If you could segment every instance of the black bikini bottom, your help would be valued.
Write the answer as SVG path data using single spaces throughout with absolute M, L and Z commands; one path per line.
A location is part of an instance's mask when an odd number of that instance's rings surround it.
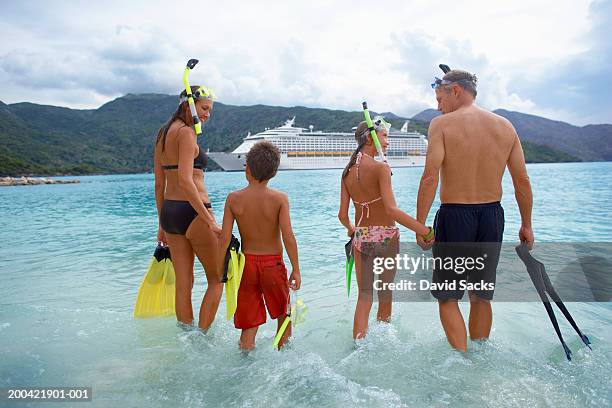
M 198 215 L 196 211 L 188 201 L 176 200 L 164 200 L 161 211 L 160 218 L 160 223 L 163 230 L 167 233 L 185 235 L 191 223 Z M 206 208 L 212 208 L 211 203 L 203 203 Z

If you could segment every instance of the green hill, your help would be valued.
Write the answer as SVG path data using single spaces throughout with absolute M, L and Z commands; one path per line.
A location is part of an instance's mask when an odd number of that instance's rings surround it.
M 177 97 L 158 94 L 129 94 L 103 105 L 99 109 L 81 110 L 27 103 L 7 104 L 0 102 L 0 175 L 42 175 L 106 173 L 135 173 L 152 171 L 152 158 L 155 138 L 158 129 L 168 118 L 177 106 Z M 347 131 L 362 120 L 362 113 L 327 109 L 300 107 L 279 107 L 262 105 L 246 106 L 233 106 L 217 102 L 214 106 L 211 119 L 204 127 L 204 135 L 199 141 L 202 147 L 215 151 L 230 151 L 239 145 L 248 132 L 256 133 L 281 124 L 289 118 L 296 116 L 296 126 L 306 127 L 313 125 L 316 130 L 329 131 Z M 533 144 L 525 146 L 527 157 L 536 161 L 554 161 L 577 160 L 573 156 L 545 147 Z M 426 134 L 428 122 L 413 119 L 410 128 Z M 387 114 L 394 127 L 401 127 L 405 119 L 394 115 Z

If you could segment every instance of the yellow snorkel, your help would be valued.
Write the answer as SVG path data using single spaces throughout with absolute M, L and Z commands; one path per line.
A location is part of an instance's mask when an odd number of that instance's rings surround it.
M 190 85 L 189 84 L 188 77 L 190 72 L 195 66 L 199 61 L 196 59 L 190 59 L 188 62 L 183 74 L 183 81 L 185 89 L 190 110 L 192 115 L 193 125 L 196 135 L 200 135 L 202 133 L 201 128 L 201 123 L 197 113 Z
M 307 309 L 301 298 L 297 298 L 297 294 L 293 290 L 290 296 L 290 302 L 287 307 L 286 317 L 276 335 L 273 342 L 273 347 L 278 348 L 279 343 L 288 326 L 290 322 L 293 322 L 293 327 L 297 326 L 305 320 L 305 316 Z M 291 300 L 295 297 L 296 298 L 292 303 Z
M 199 61 L 196 59 L 190 59 L 187 64 L 183 74 L 183 81 L 187 98 L 181 98 L 180 102 L 187 101 L 190 109 L 194 125 L 193 126 L 195 132 L 198 136 L 202 133 L 201 122 L 197 114 L 195 103 L 195 99 L 214 99 L 214 94 L 212 90 L 204 86 L 200 86 L 196 91 L 192 93 L 188 78 L 190 72 L 196 65 Z
M 371 136 L 374 142 L 376 149 L 378 153 L 381 157 L 383 161 L 388 164 L 388 162 L 385 156 L 383 151 L 375 129 L 372 122 L 366 101 L 363 101 L 362 104 L 365 120 L 366 123 Z

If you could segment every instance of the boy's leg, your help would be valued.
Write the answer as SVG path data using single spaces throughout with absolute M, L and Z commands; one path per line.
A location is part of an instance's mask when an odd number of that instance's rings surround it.
M 240 349 L 247 351 L 254 349 L 255 345 L 255 340 L 259 325 L 252 328 L 242 330 L 239 345 Z
M 289 322 L 278 344 L 278 349 L 281 349 L 289 337 L 291 336 L 292 332 L 292 324 L 293 323 Z M 277 320 L 278 323 L 277 328 L 277 333 L 279 332 L 281 327 L 283 323 L 287 317 L 286 315 L 281 315 Z

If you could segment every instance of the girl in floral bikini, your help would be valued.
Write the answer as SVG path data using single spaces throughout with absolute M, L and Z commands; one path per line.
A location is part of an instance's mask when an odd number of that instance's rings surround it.
M 429 235 L 430 229 L 397 207 L 391 183 L 391 171 L 388 164 L 374 160 L 377 151 L 365 121 L 361 122 L 354 133 L 358 145 L 342 175 L 341 186 L 341 199 L 338 217 L 340 221 L 347 229 L 347 234 L 353 238 L 353 247 L 359 292 L 354 318 L 353 339 L 365 338 L 368 328 L 368 320 L 372 302 L 374 276 L 373 271 L 373 261 L 375 257 L 395 257 L 399 251 L 399 230 L 395 221 L 423 236 Z M 377 320 L 386 322 L 390 321 L 392 306 L 392 295 L 390 290 L 378 290 L 378 305 Z M 374 120 L 374 127 L 384 152 L 388 145 L 388 130 L 390 126 L 382 118 Z M 395 275 L 395 269 L 387 269 L 377 278 L 385 282 L 393 282 Z M 356 226 L 351 223 L 348 214 L 351 198 L 355 207 Z

